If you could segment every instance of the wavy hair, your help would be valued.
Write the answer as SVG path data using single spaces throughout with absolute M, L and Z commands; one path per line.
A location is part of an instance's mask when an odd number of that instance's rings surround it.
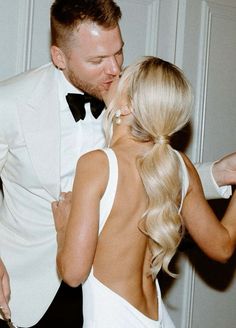
M 181 201 L 182 186 L 180 162 L 175 150 L 170 145 L 170 137 L 185 126 L 189 120 L 192 106 L 192 95 L 191 86 L 180 69 L 173 64 L 155 57 L 146 56 L 126 68 L 119 81 L 116 94 L 114 98 L 108 107 L 105 122 L 105 131 L 108 145 L 111 139 L 113 119 L 117 108 L 118 100 L 125 94 L 127 101 L 127 106 L 132 110 L 133 118 L 130 128 L 132 136 L 140 142 L 153 141 L 153 147 L 143 156 L 137 159 L 137 166 L 148 196 L 148 207 L 140 224 L 140 228 L 149 238 L 152 257 L 150 272 L 154 279 L 158 273 L 162 269 L 170 275 L 175 276 L 169 269 L 169 264 L 177 249 L 183 234 L 183 225 L 179 209 Z

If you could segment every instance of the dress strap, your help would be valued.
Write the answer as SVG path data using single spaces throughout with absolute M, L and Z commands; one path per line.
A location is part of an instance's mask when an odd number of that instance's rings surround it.
M 114 151 L 110 148 L 106 148 L 101 150 L 107 155 L 108 160 L 109 170 L 109 174 L 108 183 L 105 191 L 100 203 L 100 214 L 99 231 L 99 235 L 102 230 L 111 211 L 114 201 L 116 193 L 118 180 L 118 165 L 117 158 Z
M 179 213 L 181 211 L 184 199 L 187 193 L 189 186 L 189 177 L 187 168 L 182 156 L 181 155 L 178 151 L 174 150 L 179 159 L 180 163 L 181 170 L 182 184 L 182 190 L 181 201 L 179 209 Z

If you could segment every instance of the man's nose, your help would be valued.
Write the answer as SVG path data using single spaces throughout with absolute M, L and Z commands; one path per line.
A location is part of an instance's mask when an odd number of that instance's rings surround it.
M 121 63 L 119 63 L 115 56 L 109 58 L 106 66 L 106 72 L 107 74 L 115 76 L 120 74 L 121 70 Z

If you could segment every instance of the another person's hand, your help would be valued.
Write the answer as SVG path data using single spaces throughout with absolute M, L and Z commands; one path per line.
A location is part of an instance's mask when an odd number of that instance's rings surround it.
M 10 308 L 9 308 L 8 304 L 10 296 L 10 286 L 9 277 L 6 269 L 1 259 L 0 260 L 0 311 L 3 316 L 4 319 L 9 319 L 11 316 Z
M 52 210 L 54 218 L 55 226 L 57 232 L 61 232 L 61 231 L 65 230 L 67 223 L 70 211 L 71 205 L 71 199 L 72 193 L 70 192 L 66 192 L 68 193 L 61 193 L 59 201 L 56 201 L 52 203 Z
M 215 180 L 219 187 L 220 186 L 231 185 L 236 184 L 236 152 L 235 152 L 225 156 L 219 160 L 214 164 L 212 172 Z

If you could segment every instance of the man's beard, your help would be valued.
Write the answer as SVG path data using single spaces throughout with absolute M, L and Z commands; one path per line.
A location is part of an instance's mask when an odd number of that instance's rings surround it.
M 101 93 L 99 89 L 93 85 L 89 83 L 79 79 L 72 71 L 69 71 L 68 74 L 68 78 L 69 80 L 75 87 L 83 92 L 87 93 L 101 100 L 102 100 L 102 98 Z

